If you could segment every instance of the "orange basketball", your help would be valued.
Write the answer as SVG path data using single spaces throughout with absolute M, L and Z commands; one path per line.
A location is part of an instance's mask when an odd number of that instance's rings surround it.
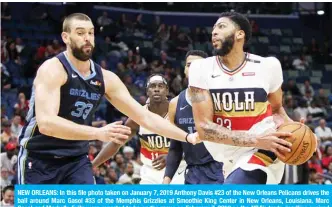
M 280 158 L 278 157 L 281 161 L 287 164 L 292 165 L 300 165 L 304 163 L 310 159 L 315 151 L 316 151 L 317 144 L 316 142 L 316 138 L 314 134 L 309 127 L 301 123 L 297 122 L 292 122 L 294 123 L 287 123 L 280 126 L 277 131 L 282 132 L 291 132 L 293 136 L 284 139 L 288 141 L 293 144 L 292 145 L 291 152 L 287 153 L 284 153 L 285 157 L 285 159 Z

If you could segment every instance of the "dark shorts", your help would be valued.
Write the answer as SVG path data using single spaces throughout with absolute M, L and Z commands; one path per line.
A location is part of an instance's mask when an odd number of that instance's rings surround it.
M 218 162 L 211 162 L 204 165 L 188 165 L 186 170 L 185 177 L 185 184 L 222 184 L 224 181 L 223 168 L 223 164 Z
M 21 147 L 18 159 L 18 184 L 94 184 L 94 181 L 91 163 L 88 158 L 87 155 L 83 155 L 74 157 L 60 157 L 40 155 L 29 152 Z
M 226 179 L 224 184 L 266 184 L 267 180 L 267 174 L 262 170 L 258 169 L 251 171 L 247 171 L 240 168 L 238 168 L 232 172 Z

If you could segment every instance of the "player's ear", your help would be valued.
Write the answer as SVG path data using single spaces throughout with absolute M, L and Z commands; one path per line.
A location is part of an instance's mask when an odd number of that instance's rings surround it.
M 62 39 L 65 44 L 69 44 L 69 34 L 66 32 L 62 32 L 61 35 Z
M 240 40 L 245 38 L 245 32 L 242 30 L 240 30 L 236 32 L 236 40 Z

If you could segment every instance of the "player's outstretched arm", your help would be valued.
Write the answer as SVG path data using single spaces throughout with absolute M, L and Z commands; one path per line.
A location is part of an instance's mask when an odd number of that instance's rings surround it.
M 166 162 L 166 166 L 163 184 L 169 184 L 171 181 L 179 166 L 182 159 L 183 150 L 182 147 L 181 142 L 175 140 L 171 140 L 170 146 L 167 157 Z M 178 96 L 171 100 L 168 111 L 168 118 L 171 123 L 174 124 L 177 103 L 178 101 Z
M 39 68 L 34 82 L 35 100 L 35 105 L 36 119 L 39 130 L 42 134 L 62 139 L 73 140 L 93 140 L 98 139 L 104 141 L 114 141 L 122 143 L 129 137 L 126 135 L 130 134 L 130 129 L 118 123 L 109 124 L 101 128 L 97 128 L 80 125 L 59 116 L 58 115 L 60 104 L 60 87 L 65 84 L 67 80 L 67 74 L 58 59 L 53 58 L 48 60 Z
M 92 161 L 92 165 L 93 167 L 97 167 L 99 166 L 108 160 L 118 152 L 119 150 L 119 149 L 124 145 L 113 142 L 109 142 L 98 154 L 96 158 Z M 129 136 L 128 141 L 136 134 L 139 128 L 139 125 L 129 118 L 128 118 L 125 124 L 125 126 L 129 127 L 131 129 L 131 133 Z
M 117 109 L 140 125 L 147 129 L 163 136 L 170 137 L 170 138 L 185 142 L 185 140 L 187 133 L 173 125 L 168 121 L 164 119 L 158 115 L 153 113 L 149 111 L 132 98 L 126 87 L 119 78 L 113 73 L 109 71 L 103 70 L 103 74 L 105 79 L 106 95 L 107 98 Z M 196 143 L 196 134 L 191 134 L 187 137 L 189 142 Z

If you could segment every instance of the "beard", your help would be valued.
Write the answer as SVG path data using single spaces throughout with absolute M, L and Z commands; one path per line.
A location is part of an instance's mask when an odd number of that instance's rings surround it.
M 231 34 L 225 38 L 221 45 L 221 48 L 219 49 L 215 48 L 213 52 L 215 55 L 222 56 L 227 56 L 225 55 L 229 54 L 233 47 L 234 43 L 234 39 L 235 33 L 234 33 L 232 34 Z
M 89 60 L 92 56 L 93 50 L 94 50 L 94 46 L 89 42 L 84 45 L 80 47 L 76 47 L 78 46 L 72 41 L 72 45 L 71 43 L 70 45 L 72 52 L 73 56 L 79 60 L 81 61 L 85 61 Z M 90 51 L 86 52 L 85 53 L 84 48 L 85 46 L 89 46 L 91 47 Z

